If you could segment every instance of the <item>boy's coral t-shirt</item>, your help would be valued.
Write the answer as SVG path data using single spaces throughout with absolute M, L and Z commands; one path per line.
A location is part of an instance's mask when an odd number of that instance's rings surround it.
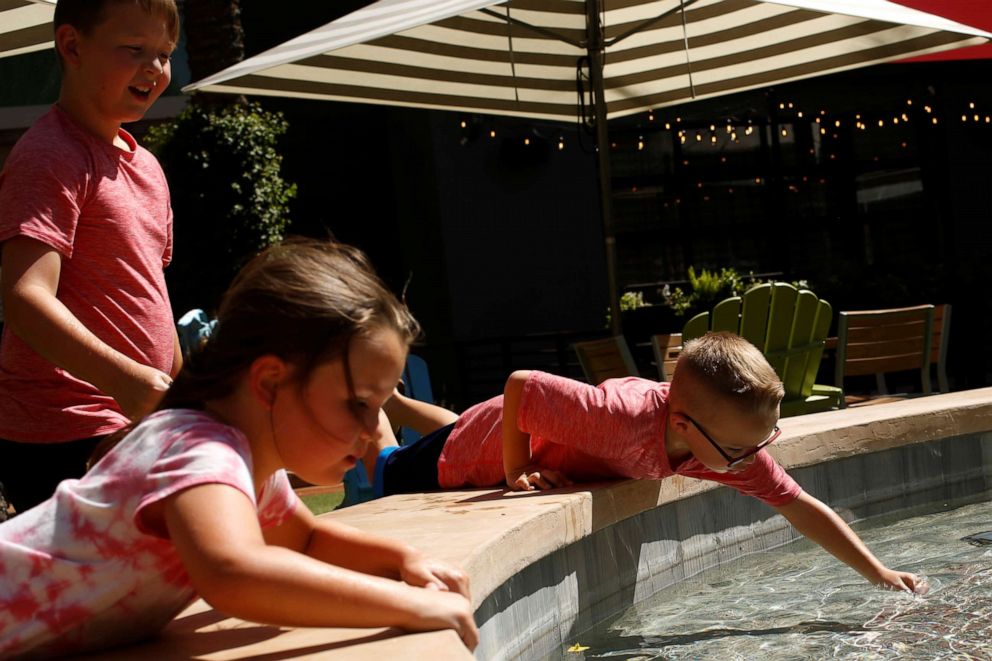
M 533 461 L 538 465 L 560 471 L 574 481 L 581 482 L 620 478 L 659 479 L 676 474 L 719 482 L 773 506 L 788 504 L 801 493 L 801 488 L 774 460 L 766 451 L 760 451 L 748 468 L 739 472 L 718 473 L 707 468 L 695 458 L 690 458 L 674 468 L 670 465 L 665 448 L 669 384 L 633 377 L 608 380 L 595 387 L 570 379 L 534 370 L 524 386 L 518 414 L 518 427 L 530 434 Z M 505 482 L 502 460 L 502 423 L 503 397 L 499 396 L 470 408 L 461 415 L 446 443 L 438 463 L 439 484 L 443 489 L 470 486 L 494 486 Z
M 0 173 L 0 243 L 19 236 L 37 240 L 58 251 L 62 260 L 57 297 L 85 327 L 107 345 L 138 362 L 169 374 L 173 363 L 175 326 L 162 270 L 172 257 L 172 216 L 167 181 L 156 159 L 123 130 L 119 134 L 132 148 L 124 151 L 87 133 L 55 105 L 19 139 Z M 49 362 L 6 327 L 0 345 L 0 438 L 31 442 L 57 442 L 97 436 L 115 431 L 129 422 L 111 397 Z
M 167 410 L 149 416 L 81 479 L 64 480 L 50 499 L 0 525 L 0 659 L 28 654 L 43 658 L 134 641 L 158 631 L 195 598 L 193 586 L 167 530 L 154 528 L 142 518 L 146 508 L 192 486 L 221 483 L 242 492 L 257 509 L 259 525 L 264 528 L 281 524 L 300 505 L 284 470 L 277 471 L 255 492 L 249 443 L 241 432 L 198 410 Z

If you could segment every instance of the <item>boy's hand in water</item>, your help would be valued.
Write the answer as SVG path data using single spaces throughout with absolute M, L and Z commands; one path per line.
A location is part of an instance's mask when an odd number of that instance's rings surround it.
M 557 471 L 532 464 L 507 472 L 506 477 L 507 484 L 510 489 L 516 491 L 523 491 L 544 490 L 559 487 L 569 486 L 573 484 L 565 475 Z
M 400 577 L 405 583 L 415 586 L 435 590 L 456 592 L 470 599 L 469 580 L 466 574 L 460 569 L 442 561 L 428 557 L 418 552 L 405 557 L 400 567 Z
M 894 590 L 911 592 L 922 595 L 929 591 L 929 586 L 925 579 L 914 574 L 886 569 L 880 574 L 880 580 L 877 584 L 883 587 Z

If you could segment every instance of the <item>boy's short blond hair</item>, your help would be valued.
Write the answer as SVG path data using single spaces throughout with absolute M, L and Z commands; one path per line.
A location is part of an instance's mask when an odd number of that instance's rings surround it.
M 149 14 L 163 18 L 168 28 L 173 43 L 177 43 L 180 29 L 180 21 L 179 12 L 175 0 L 58 0 L 55 9 L 53 21 L 53 27 L 56 31 L 61 25 L 68 24 L 85 34 L 90 32 L 103 21 L 107 7 L 113 4 L 132 4 L 136 5 Z
M 764 414 L 776 410 L 784 396 L 784 388 L 778 376 L 764 356 L 753 344 L 733 333 L 723 331 L 708 333 L 702 337 L 686 342 L 677 362 L 671 388 L 687 397 L 693 396 L 688 390 L 694 388 L 704 390 L 701 396 L 716 395 L 735 405 L 744 412 Z

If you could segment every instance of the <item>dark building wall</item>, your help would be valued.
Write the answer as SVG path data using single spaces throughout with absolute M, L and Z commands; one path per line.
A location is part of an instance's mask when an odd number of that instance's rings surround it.
M 573 131 L 543 127 L 532 130 L 533 122 L 523 122 L 524 130 L 510 120 L 488 124 L 497 132 L 493 139 L 486 130 L 459 147 L 462 132 L 456 113 L 434 113 L 432 117 L 436 175 L 439 188 L 444 257 L 447 267 L 454 337 L 463 340 L 563 330 L 603 328 L 608 304 L 604 252 L 594 156 L 580 152 Z M 558 139 L 564 132 L 566 149 L 558 150 Z

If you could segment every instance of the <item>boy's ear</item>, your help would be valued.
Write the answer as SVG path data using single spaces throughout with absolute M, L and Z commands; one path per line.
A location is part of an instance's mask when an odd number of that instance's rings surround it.
M 67 24 L 62 24 L 55 30 L 54 39 L 56 49 L 64 64 L 75 66 L 79 64 L 79 31 L 74 27 Z
M 672 412 L 670 415 L 670 419 L 671 425 L 675 427 L 679 434 L 683 434 L 687 433 L 690 424 L 687 418 L 682 413 L 676 412 Z
M 275 355 L 267 354 L 255 359 L 249 369 L 249 382 L 250 392 L 261 406 L 266 409 L 271 409 L 274 403 L 278 387 L 287 381 L 290 371 L 290 366 L 283 360 Z

